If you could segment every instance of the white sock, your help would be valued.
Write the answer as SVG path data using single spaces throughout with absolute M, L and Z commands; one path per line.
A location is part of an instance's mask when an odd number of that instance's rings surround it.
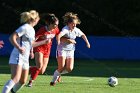
M 53 77 L 52 82 L 56 82 L 60 75 L 60 73 L 56 70 L 54 73 Z
M 17 84 L 15 84 L 14 88 L 13 86 L 13 91 L 16 92 L 21 89 L 24 85 L 25 84 L 21 84 L 19 81 Z
M 15 84 L 13 80 L 12 79 L 8 81 L 5 85 L 3 89 L 2 93 L 9 93 L 11 89 L 12 89 Z
M 61 73 L 62 74 L 64 74 L 69 73 L 65 68 Z

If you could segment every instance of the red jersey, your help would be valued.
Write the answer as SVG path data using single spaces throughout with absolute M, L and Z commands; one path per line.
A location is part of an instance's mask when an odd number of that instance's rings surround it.
M 59 34 L 60 30 L 59 32 L 59 28 L 56 28 L 51 31 L 47 31 L 47 27 L 45 26 L 43 27 L 41 27 L 37 32 L 35 36 L 37 38 L 39 38 L 35 41 L 40 41 L 44 39 L 40 37 L 42 36 L 46 36 L 47 39 L 51 39 L 51 42 L 40 46 L 34 48 L 34 52 L 39 52 L 43 51 L 50 52 L 51 47 L 52 45 L 52 41 L 55 36 Z

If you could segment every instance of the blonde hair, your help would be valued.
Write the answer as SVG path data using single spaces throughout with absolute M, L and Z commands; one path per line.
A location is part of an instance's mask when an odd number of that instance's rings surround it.
M 64 13 L 66 14 L 62 17 L 64 21 L 64 25 L 65 23 L 67 26 L 68 23 L 74 21 L 72 20 L 77 20 L 77 24 L 80 24 L 81 22 L 77 15 L 78 14 L 76 14 L 72 12 L 66 12 L 68 13 Z
M 39 13 L 35 10 L 29 10 L 31 11 L 21 13 L 20 15 L 21 17 L 20 21 L 21 23 L 25 23 L 28 22 L 33 21 L 37 18 L 39 18 Z

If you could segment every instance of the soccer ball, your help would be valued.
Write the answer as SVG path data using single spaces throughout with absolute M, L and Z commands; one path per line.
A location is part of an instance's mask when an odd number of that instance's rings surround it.
M 108 85 L 112 87 L 116 87 L 114 86 L 118 85 L 118 79 L 116 77 L 112 76 L 110 77 L 109 77 L 108 81 Z

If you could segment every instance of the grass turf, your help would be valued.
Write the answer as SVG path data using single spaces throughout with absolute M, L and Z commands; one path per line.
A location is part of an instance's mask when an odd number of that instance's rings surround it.
M 140 70 L 139 65 L 140 67 L 140 62 L 128 61 L 130 62 L 124 61 L 118 61 L 110 60 L 112 61 L 105 60 L 107 61 L 99 60 L 89 60 L 85 59 L 85 60 L 76 59 L 75 62 L 74 70 L 70 73 L 62 76 L 62 80 L 63 82 L 56 84 L 57 85 L 53 87 L 49 85 L 50 81 L 51 81 L 52 75 L 57 66 L 56 60 L 55 59 L 51 59 L 49 63 L 48 67 L 44 75 L 39 75 L 37 79 L 33 84 L 34 84 L 33 87 L 30 88 L 25 86 L 25 87 L 20 90 L 19 93 L 139 93 L 140 89 L 139 87 L 140 85 L 140 73 L 139 75 Z M 0 57 L 0 64 L 1 62 L 0 69 L 0 89 L 1 91 L 5 83 L 10 77 L 10 69 L 8 65 L 8 58 L 6 57 Z M 115 76 L 118 78 L 119 82 L 119 84 L 115 87 L 111 87 L 107 85 L 107 81 L 110 76 Z M 33 59 L 32 61 L 31 59 L 30 65 L 34 65 Z

